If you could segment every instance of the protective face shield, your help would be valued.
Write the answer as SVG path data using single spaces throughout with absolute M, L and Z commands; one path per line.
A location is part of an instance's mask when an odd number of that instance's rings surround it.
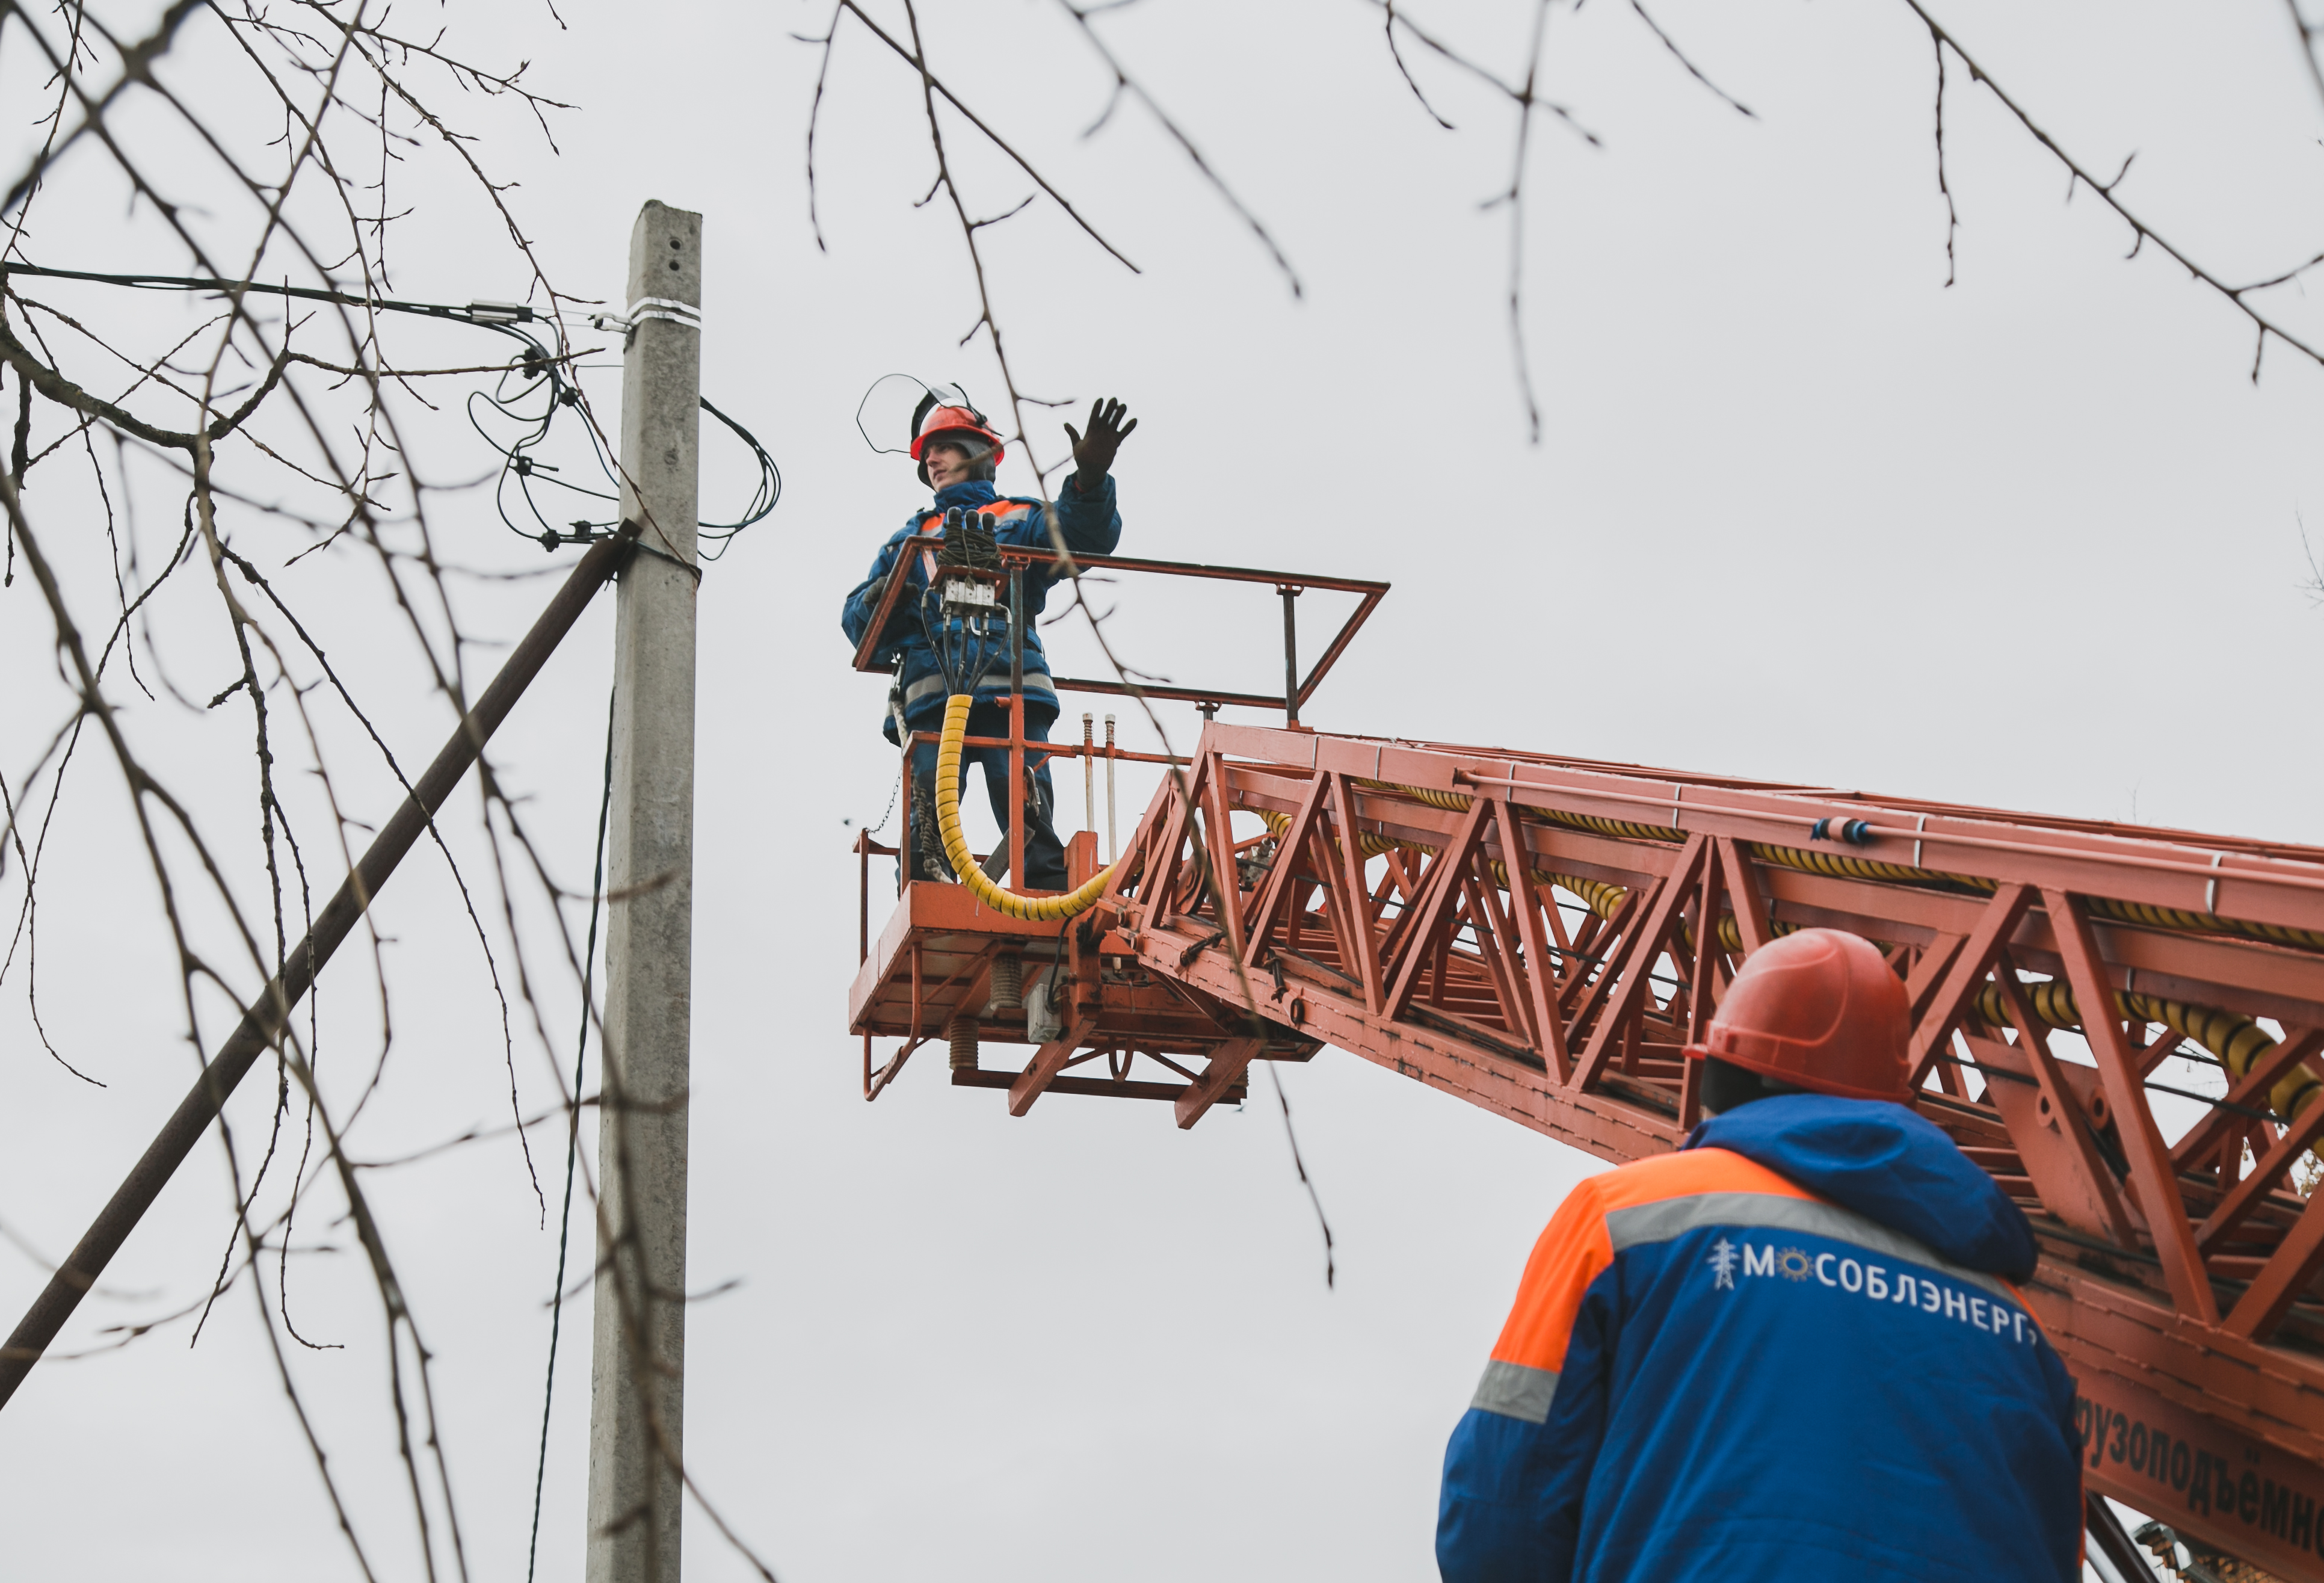
M 918 480 L 925 485 L 930 482 L 926 458 L 926 449 L 934 442 L 956 446 L 966 453 L 972 465 L 983 464 L 982 476 L 990 477 L 991 467 L 1006 458 L 1001 439 L 981 412 L 964 403 L 943 403 L 933 391 L 921 403 L 915 414 L 909 454 L 918 465 Z

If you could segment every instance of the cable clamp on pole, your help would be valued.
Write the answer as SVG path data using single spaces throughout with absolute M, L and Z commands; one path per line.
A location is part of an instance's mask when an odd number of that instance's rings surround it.
M 590 315 L 587 321 L 593 328 L 604 332 L 627 334 L 646 320 L 659 319 L 700 330 L 702 327 L 701 310 L 698 307 L 671 299 L 649 296 L 632 303 L 625 314 L 601 313 Z
M 645 525 L 633 519 L 624 518 L 614 536 L 629 538 L 630 545 L 627 559 L 641 554 L 660 560 L 687 574 L 698 588 L 703 579 L 703 570 L 700 566 L 682 560 L 644 542 Z

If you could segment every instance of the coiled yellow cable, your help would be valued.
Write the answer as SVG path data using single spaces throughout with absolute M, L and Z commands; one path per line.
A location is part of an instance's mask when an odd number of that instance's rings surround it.
M 993 884 L 973 856 L 960 823 L 958 790 L 961 773 L 962 741 L 973 699 L 970 694 L 954 694 L 948 699 L 936 763 L 936 819 L 945 856 L 961 880 L 981 903 L 1008 916 L 1031 921 L 1063 921 L 1092 908 L 1102 895 L 1112 873 L 1111 866 L 1072 892 L 1062 895 L 1035 898 L 1021 896 Z

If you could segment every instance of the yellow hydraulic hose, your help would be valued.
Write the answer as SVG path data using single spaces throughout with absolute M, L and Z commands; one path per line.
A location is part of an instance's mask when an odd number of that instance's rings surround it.
M 936 774 L 936 818 L 945 856 L 964 885 L 984 904 L 1010 917 L 1034 921 L 1061 921 L 1088 910 L 1102 897 L 1111 875 L 1111 865 L 1075 890 L 1062 895 L 1035 898 L 1021 896 L 994 884 L 973 857 L 960 824 L 958 791 L 961 771 L 962 742 L 973 701 L 971 694 L 953 694 L 948 700 L 937 754 Z
M 2216 1008 L 2138 993 L 2116 991 L 2117 1014 L 2141 1022 L 2162 1023 L 2180 1037 L 2191 1038 L 2215 1056 L 2232 1078 L 2240 1079 L 2278 1043 L 2251 1019 Z M 2029 1008 L 2043 1022 L 2054 1027 L 2080 1029 L 2083 1022 L 2070 986 L 2061 979 L 2022 985 Z M 2275 1114 L 2288 1121 L 2296 1119 L 2316 1098 L 2324 1083 L 2301 1065 L 2273 1085 L 2267 1098 Z M 1987 984 L 1976 1003 L 1978 1016 L 1996 1027 L 2006 1026 L 2008 1019 L 1997 986 Z

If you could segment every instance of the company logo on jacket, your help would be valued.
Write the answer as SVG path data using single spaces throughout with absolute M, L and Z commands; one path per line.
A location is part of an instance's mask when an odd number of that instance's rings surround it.
M 2025 1311 L 2012 1303 L 1971 1292 L 1927 1276 L 1829 1252 L 1813 1254 L 1798 1247 L 1775 1248 L 1772 1244 L 1734 1243 L 1721 1236 L 1706 1262 L 1712 1273 L 1713 1291 L 1735 1291 L 1738 1269 L 1745 1277 L 1779 1275 L 1796 1283 L 1812 1279 L 1821 1285 L 1879 1302 L 1914 1308 L 2029 1344 Z

